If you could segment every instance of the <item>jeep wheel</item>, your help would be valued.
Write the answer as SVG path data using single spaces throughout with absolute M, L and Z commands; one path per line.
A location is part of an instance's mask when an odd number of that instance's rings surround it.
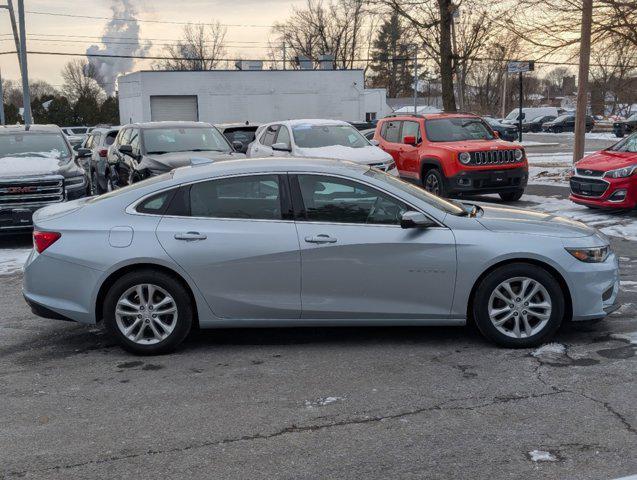
M 423 188 L 427 191 L 435 195 L 442 197 L 446 196 L 446 191 L 443 176 L 437 168 L 433 168 L 425 172 L 423 179 Z
M 519 190 L 517 191 L 511 192 L 507 192 L 499 193 L 500 198 L 504 201 L 509 202 L 517 201 L 520 200 L 524 193 L 524 190 Z

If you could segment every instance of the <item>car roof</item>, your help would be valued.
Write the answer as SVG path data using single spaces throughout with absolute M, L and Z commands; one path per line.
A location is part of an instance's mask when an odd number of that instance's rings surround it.
M 342 160 L 300 157 L 268 157 L 266 158 L 250 158 L 231 160 L 224 160 L 183 167 L 174 170 L 173 178 L 179 181 L 231 174 L 259 172 L 281 172 L 281 170 L 299 172 L 319 172 L 323 173 L 354 172 L 362 173 L 368 170 L 370 166 Z
M 275 124 L 283 124 L 292 127 L 300 125 L 344 125 L 351 126 L 350 123 L 342 120 L 328 119 L 294 119 L 290 120 L 285 120 L 270 122 L 261 126 L 267 126 Z
M 96 127 L 89 133 L 99 132 L 97 133 L 104 132 L 109 132 L 118 131 L 123 127 L 119 126 L 114 126 L 110 127 Z
M 231 128 L 235 129 L 238 128 L 242 128 L 257 129 L 260 125 L 261 124 L 251 123 L 245 123 L 237 122 L 235 123 L 229 123 L 215 124 L 214 126 L 221 130 L 229 129 Z
M 196 128 L 211 127 L 212 125 L 206 122 L 190 121 L 156 121 L 154 122 L 140 122 L 124 125 L 120 128 L 129 127 L 136 127 L 144 129 L 161 128 L 188 128 L 186 127 Z
M 27 130 L 25 125 L 7 125 L 1 126 L 0 130 L 0 134 L 31 133 L 63 133 L 60 127 L 56 125 L 50 124 L 31 124 Z
M 406 120 L 423 119 L 427 120 L 443 118 L 459 118 L 474 117 L 479 118 L 479 116 L 473 113 L 457 112 L 452 113 L 448 112 L 442 112 L 440 113 L 410 114 L 395 114 L 389 115 L 379 120 L 381 121 L 400 120 Z

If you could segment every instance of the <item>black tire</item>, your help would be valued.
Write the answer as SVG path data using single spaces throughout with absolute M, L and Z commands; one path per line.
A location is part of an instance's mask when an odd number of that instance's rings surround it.
M 435 168 L 430 168 L 424 172 L 422 180 L 422 185 L 425 190 L 431 193 L 440 197 L 446 197 L 447 195 L 445 183 L 445 180 L 439 169 Z
M 527 348 L 537 346 L 550 340 L 561 325 L 564 316 L 565 304 L 564 294 L 557 280 L 546 270 L 538 266 L 525 263 L 513 263 L 499 267 L 485 277 L 478 286 L 474 296 L 472 307 L 473 317 L 478 328 L 483 336 L 501 346 L 511 348 Z M 506 335 L 497 328 L 489 317 L 489 300 L 495 290 L 501 283 L 517 277 L 524 277 L 534 280 L 543 286 L 551 300 L 551 312 L 548 320 L 541 329 L 529 336 L 515 337 Z M 535 326 L 541 325 L 538 319 Z M 531 323 L 537 320 L 532 318 Z
M 150 269 L 146 269 L 136 272 L 132 272 L 124 275 L 111 286 L 106 295 L 103 304 L 103 317 L 106 330 L 125 350 L 138 355 L 154 355 L 167 353 L 173 351 L 186 337 L 190 331 L 193 323 L 193 310 L 190 296 L 185 286 L 179 281 L 166 273 Z M 153 344 L 144 344 L 135 342 L 125 336 L 118 325 L 115 313 L 119 299 L 129 289 L 141 284 L 151 284 L 165 290 L 174 300 L 177 311 L 174 328 L 163 340 Z M 139 328 L 144 328 L 148 334 L 151 326 L 146 326 L 142 323 Z M 150 323 L 150 318 L 145 318 L 143 322 Z M 134 320 L 135 315 L 131 315 L 131 324 Z
M 563 128 L 560 126 L 556 126 L 555 128 L 554 126 L 552 132 L 558 134 L 563 132 Z
M 100 186 L 98 179 L 97 173 L 95 170 L 92 172 L 91 189 L 91 194 L 94 195 L 99 195 L 103 193 L 104 193 L 104 189 Z
M 524 193 L 524 190 L 516 190 L 518 191 L 511 192 L 507 192 L 499 193 L 500 198 L 504 201 L 509 202 L 517 201 L 521 199 Z

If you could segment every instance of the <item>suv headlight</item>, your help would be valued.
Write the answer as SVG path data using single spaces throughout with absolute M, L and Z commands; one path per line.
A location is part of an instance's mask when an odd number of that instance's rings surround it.
M 523 159 L 524 155 L 524 154 L 523 150 L 519 149 L 516 149 L 514 155 L 515 155 L 515 159 L 516 161 L 520 161 Z
M 613 178 L 623 178 L 628 177 L 634 174 L 637 170 L 637 164 L 633 165 L 626 167 L 609 171 L 604 174 L 604 177 Z
M 461 152 L 460 154 L 459 152 L 458 158 L 461 163 L 466 165 L 466 164 L 470 163 L 471 159 L 471 155 L 467 152 Z
M 603 262 L 607 259 L 611 252 L 610 246 L 607 245 L 602 247 L 584 248 L 565 248 L 569 253 L 580 261 L 588 263 L 599 263 Z
M 65 181 L 65 186 L 68 187 L 74 188 L 79 187 L 81 187 L 85 185 L 85 177 L 83 176 L 77 176 L 75 177 L 66 178 Z

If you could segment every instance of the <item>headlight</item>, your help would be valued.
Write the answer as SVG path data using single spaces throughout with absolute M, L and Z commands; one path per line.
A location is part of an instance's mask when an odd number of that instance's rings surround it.
M 588 263 L 599 263 L 603 262 L 607 259 L 611 252 L 610 246 L 606 245 L 608 246 L 589 248 L 565 248 L 569 253 L 580 261 Z
M 623 178 L 628 177 L 632 175 L 637 171 L 637 164 L 626 167 L 614 170 L 608 171 L 604 174 L 605 177 L 614 178 Z
M 519 149 L 516 149 L 515 152 L 515 159 L 516 161 L 520 161 L 523 159 L 524 155 L 524 154 L 523 150 Z
M 81 187 L 85 185 L 85 177 L 83 176 L 79 176 L 75 177 L 65 178 L 65 185 L 72 188 Z
M 458 156 L 459 161 L 464 164 L 466 165 L 467 164 L 471 161 L 471 155 L 467 152 L 461 152 Z

